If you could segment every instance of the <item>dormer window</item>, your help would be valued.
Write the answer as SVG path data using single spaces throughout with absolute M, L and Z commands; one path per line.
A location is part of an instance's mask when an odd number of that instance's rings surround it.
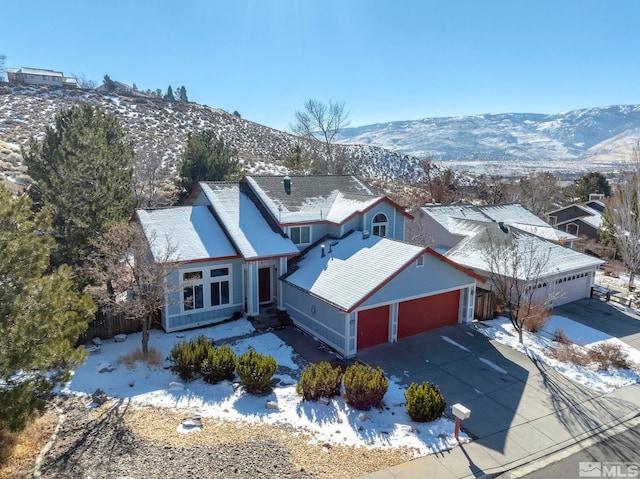
M 373 219 L 372 225 L 372 229 L 373 235 L 381 237 L 387 237 L 387 227 L 388 221 L 386 215 L 382 213 L 377 213 Z
M 311 239 L 310 226 L 302 226 L 298 227 L 290 227 L 290 232 L 289 236 L 293 243 L 297 245 L 305 245 L 310 243 Z

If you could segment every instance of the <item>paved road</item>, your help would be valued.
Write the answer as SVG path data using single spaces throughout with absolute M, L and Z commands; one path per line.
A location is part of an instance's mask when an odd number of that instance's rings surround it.
M 520 477 L 520 479 L 574 478 L 587 477 L 640 477 L 640 426 L 635 426 L 627 431 L 590 446 L 572 455 L 529 474 Z M 585 463 L 592 463 L 590 467 L 583 463 L 583 470 L 592 472 L 593 476 L 580 475 L 580 462 Z

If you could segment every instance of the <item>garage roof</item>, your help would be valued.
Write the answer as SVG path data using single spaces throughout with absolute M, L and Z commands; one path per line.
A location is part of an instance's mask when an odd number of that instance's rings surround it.
M 542 273 L 543 277 L 566 273 L 600 265 L 603 261 L 547 240 L 513 226 L 501 226 L 496 223 L 488 223 L 470 220 L 458 220 L 459 223 L 465 223 L 465 230 L 474 232 L 444 254 L 447 258 L 471 269 L 489 272 L 490 268 L 486 252 L 488 242 L 499 244 L 503 242 L 506 244 L 512 240 L 516 242 L 517 251 L 521 254 L 522 258 L 538 260 L 545 263 Z M 510 276 L 526 279 L 527 271 L 516 271 Z
M 284 281 L 305 291 L 345 311 L 349 311 L 353 309 L 370 294 L 375 291 L 422 254 L 426 253 L 426 248 L 376 236 L 365 237 L 360 231 L 339 240 L 328 240 L 325 244 L 325 254 L 323 258 L 320 245 L 307 251 L 303 259 L 298 262 L 299 267 L 285 276 Z

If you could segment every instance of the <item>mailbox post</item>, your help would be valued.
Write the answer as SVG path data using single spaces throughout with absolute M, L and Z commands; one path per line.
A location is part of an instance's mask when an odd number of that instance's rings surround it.
M 470 417 L 471 411 L 459 403 L 457 403 L 452 406 L 452 412 L 455 417 L 455 423 L 454 436 L 456 440 L 458 440 L 460 425 L 461 421 Z

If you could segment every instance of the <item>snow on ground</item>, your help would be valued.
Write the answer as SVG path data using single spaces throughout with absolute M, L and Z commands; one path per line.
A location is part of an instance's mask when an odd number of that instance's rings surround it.
M 452 339 L 447 336 L 443 335 L 441 335 L 441 338 L 445 341 L 457 347 L 462 350 L 467 351 L 465 352 L 470 352 L 470 350 L 464 346 Z
M 247 320 L 239 320 L 199 330 L 168 334 L 155 330 L 150 332 L 150 346 L 159 351 L 163 360 L 161 365 L 151 368 L 139 362 L 130 370 L 122 361 L 123 355 L 140 348 L 141 334 L 130 334 L 125 342 L 103 341 L 99 353 L 90 354 L 86 362 L 77 368 L 71 380 L 62 390 L 63 394 L 90 395 L 99 387 L 110 397 L 128 399 L 135 405 L 149 405 L 182 411 L 186 416 L 197 414 L 208 417 L 252 423 L 286 424 L 310 434 L 314 440 L 328 443 L 376 448 L 412 447 L 417 457 L 452 448 L 459 443 L 453 437 L 454 422 L 445 418 L 429 423 L 412 422 L 405 410 L 404 388 L 391 378 L 388 390 L 384 398 L 386 408 L 361 411 L 351 409 L 341 397 L 333 398 L 326 404 L 319 402 L 303 402 L 295 391 L 296 379 L 290 375 L 300 372 L 295 360 L 295 352 L 275 335 L 268 333 L 230 340 L 229 344 L 238 356 L 253 347 L 259 353 L 272 355 L 282 368 L 273 376 L 281 381 L 268 396 L 253 396 L 228 380 L 213 386 L 199 379 L 184 383 L 169 368 L 168 354 L 175 342 L 204 334 L 218 343 L 225 338 L 234 338 L 253 332 L 253 328 Z M 109 363 L 116 368 L 111 372 L 98 373 L 99 367 Z M 266 408 L 268 401 L 277 403 L 278 409 Z M 468 437 L 461 433 L 461 442 L 469 441 Z
M 595 390 L 606 393 L 625 386 L 640 382 L 640 375 L 637 371 L 613 368 L 606 370 L 596 370 L 559 361 L 550 356 L 550 349 L 556 345 L 552 338 L 556 329 L 562 329 L 570 341 L 585 347 L 590 347 L 602 342 L 618 344 L 629 356 L 629 360 L 640 366 L 640 352 L 617 339 L 595 329 L 561 316 L 554 315 L 550 317 L 545 326 L 543 331 L 536 333 L 523 332 L 524 346 L 518 342 L 518 335 L 508 318 L 502 317 L 481 323 L 487 328 L 479 328 L 479 332 L 487 336 L 526 354 L 577 382 Z

